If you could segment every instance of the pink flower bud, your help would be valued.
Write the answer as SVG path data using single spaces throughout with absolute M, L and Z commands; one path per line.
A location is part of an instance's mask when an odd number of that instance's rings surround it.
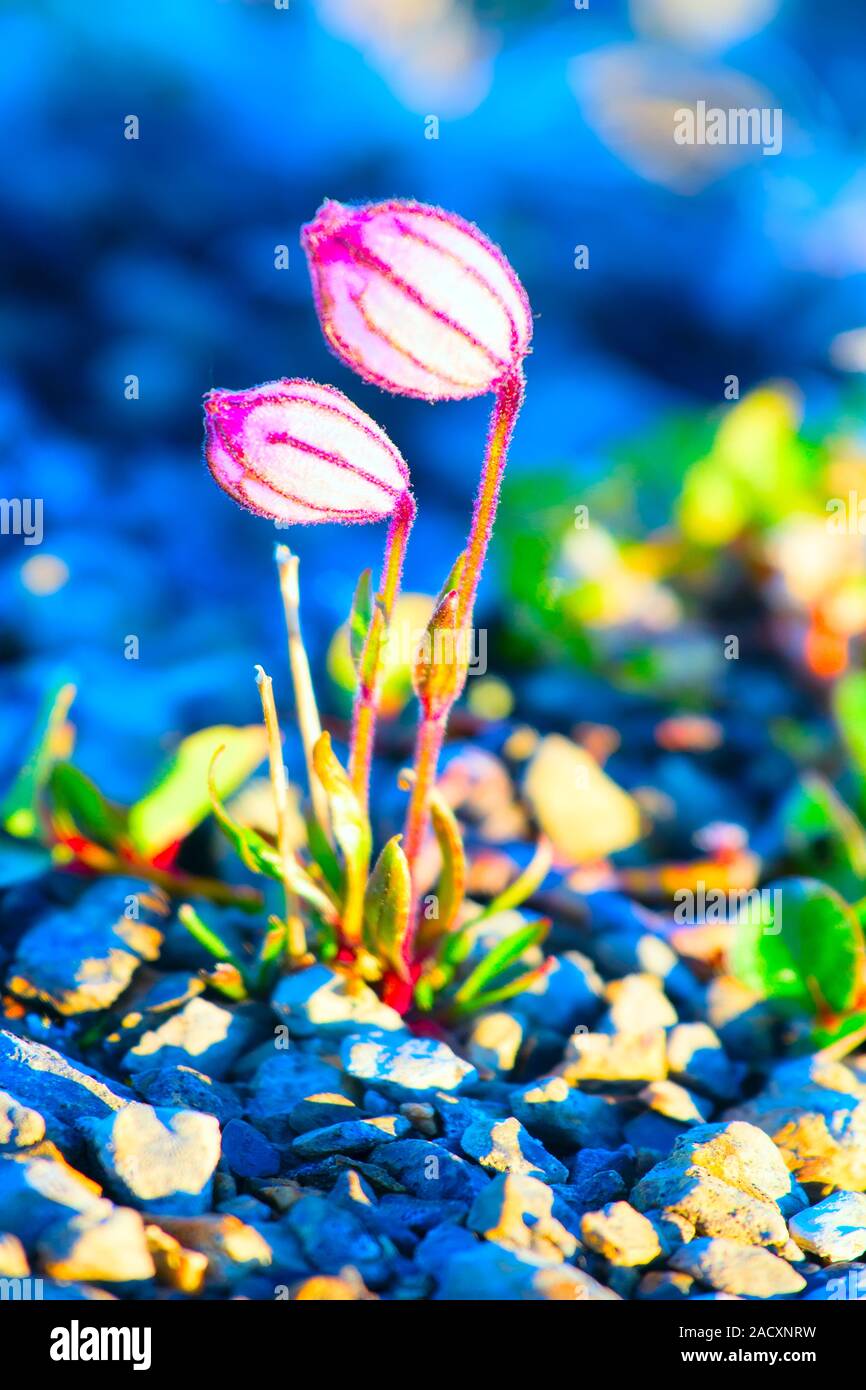
M 401 200 L 353 208 L 328 200 L 301 233 L 309 263 L 317 309 L 325 336 L 337 355 L 363 378 L 392 392 L 434 400 L 474 397 L 492 390 L 526 355 L 533 330 L 527 294 L 502 252 L 471 223 L 435 207 Z
M 409 491 L 409 473 L 403 458 L 379 426 L 337 389 L 308 381 L 284 379 L 239 392 L 215 390 L 205 395 L 205 458 L 216 481 L 239 503 L 257 514 L 285 523 L 372 522 L 391 516 L 398 500 Z

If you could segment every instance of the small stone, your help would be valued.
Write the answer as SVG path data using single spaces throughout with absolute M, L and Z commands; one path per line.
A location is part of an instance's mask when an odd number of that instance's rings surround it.
M 279 1173 L 281 1163 L 279 1150 L 256 1129 L 242 1120 L 231 1119 L 222 1132 L 222 1156 L 230 1171 L 241 1178 L 266 1178 Z
M 75 1213 L 108 1206 L 101 1200 L 99 1186 L 64 1163 L 50 1158 L 19 1156 L 0 1157 L 0 1230 L 20 1237 L 26 1245 L 33 1244 L 44 1229 L 53 1223 Z
M 402 1018 L 396 1011 L 380 1001 L 372 989 L 362 982 L 350 982 L 348 977 L 322 964 L 317 964 L 282 977 L 272 995 L 271 1004 L 277 1016 L 287 1023 L 292 1037 L 319 1035 L 340 1037 L 372 1030 L 406 1033 Z
M 464 1153 L 489 1172 L 504 1172 L 544 1179 L 551 1184 L 565 1182 L 569 1176 L 567 1167 L 548 1153 L 540 1142 L 531 1137 L 515 1117 L 498 1120 L 477 1119 L 464 1130 L 461 1142 Z
M 582 1212 L 598 1209 L 625 1196 L 634 1180 L 635 1154 L 629 1145 L 616 1150 L 586 1148 L 580 1151 L 571 1161 L 571 1182 L 567 1192 L 563 1194 L 575 1210 Z
M 48 1227 L 41 1235 L 37 1246 L 40 1264 L 45 1273 L 58 1281 L 111 1282 L 128 1282 L 148 1280 L 154 1277 L 156 1269 L 148 1247 L 144 1224 L 139 1213 L 129 1208 L 111 1206 L 107 1202 Z
M 524 1251 L 519 1253 L 494 1243 L 488 1242 L 455 1255 L 448 1265 L 438 1297 L 447 1301 L 615 1301 L 619 1296 L 581 1270 L 567 1264 L 553 1264 Z
M 292 1152 L 307 1158 L 323 1157 L 333 1154 L 361 1157 L 384 1145 L 399 1140 L 411 1131 L 411 1125 L 402 1115 L 385 1116 L 344 1122 L 301 1135 L 293 1141 Z
M 667 1043 L 667 1060 L 671 1077 L 682 1084 L 720 1101 L 730 1101 L 739 1095 L 744 1068 L 731 1061 L 726 1054 L 718 1037 L 709 1025 L 699 1022 L 679 1024 L 669 1032 Z
M 652 974 L 631 974 L 610 982 L 604 991 L 610 1005 L 598 1026 L 598 1031 L 604 1033 L 642 1033 L 659 1028 L 666 1028 L 678 1024 L 677 1012 L 666 996 L 660 979 Z
M 146 1230 L 148 1245 L 155 1267 L 159 1282 L 178 1292 L 190 1295 L 197 1295 L 203 1289 L 208 1263 L 208 1256 L 198 1251 L 186 1249 L 178 1240 L 156 1225 L 147 1225 Z
M 107 902 L 101 885 L 85 893 L 71 910 L 60 909 L 48 915 L 21 937 L 7 980 L 8 988 L 20 998 L 39 1001 L 68 1016 L 109 1008 L 126 989 L 142 961 L 156 961 L 164 936 L 155 923 L 167 911 L 163 897 L 144 885 L 114 880 L 113 901 Z M 132 919 L 125 915 L 125 902 L 131 888 L 137 890 L 138 916 Z
M 409 1120 L 410 1124 L 422 1137 L 433 1139 L 438 1135 L 437 1111 L 431 1102 L 405 1102 L 399 1106 L 400 1113 Z
M 489 1183 L 489 1178 L 477 1167 L 438 1144 L 419 1139 L 410 1138 L 378 1147 L 375 1158 L 376 1164 L 394 1178 L 413 1196 L 425 1199 L 471 1202 Z
M 575 1032 L 568 1041 L 562 1075 L 572 1086 L 587 1082 L 622 1083 L 644 1083 L 663 1079 L 667 1074 L 666 1041 L 664 1029 L 655 1028 L 642 1032 L 620 1032 L 614 1034 Z
M 766 1299 L 798 1293 L 806 1287 L 806 1280 L 784 1260 L 766 1250 L 724 1238 L 699 1238 L 682 1246 L 669 1257 L 672 1267 L 691 1276 L 716 1291 L 740 1296 Z
M 190 1067 L 180 1065 L 148 1069 L 134 1073 L 133 1082 L 136 1090 L 150 1105 L 195 1110 L 216 1116 L 222 1126 L 242 1115 L 242 1107 L 231 1087 Z
M 45 1120 L 40 1113 L 23 1105 L 7 1092 L 0 1090 L 0 1153 L 10 1152 L 27 1148 L 42 1141 L 45 1136 Z
M 855 1260 L 866 1251 L 866 1196 L 860 1193 L 839 1191 L 792 1217 L 788 1224 L 791 1235 L 801 1249 L 817 1256 L 823 1260 L 836 1263 Z
M 300 1134 L 313 1130 L 322 1129 L 354 1119 L 362 1118 L 363 1112 L 346 1096 L 332 1092 L 308 1096 L 295 1105 L 289 1115 L 289 1122 L 293 1130 Z
M 342 1276 L 314 1276 L 304 1281 L 296 1287 L 291 1296 L 293 1301 L 368 1301 L 377 1299 L 377 1295 L 369 1291 L 355 1270 L 347 1269 Z
M 29 1276 L 30 1270 L 25 1250 L 18 1237 L 9 1233 L 0 1233 L 0 1277 L 9 1278 L 23 1278 Z
M 502 1010 L 480 1014 L 473 1020 L 465 1041 L 465 1049 L 468 1060 L 482 1073 L 504 1076 L 509 1074 L 515 1067 L 524 1036 L 524 1022 L 515 1015 Z
M 645 1212 L 660 1209 L 666 1216 L 673 1213 L 690 1221 L 699 1235 L 727 1237 L 749 1244 L 766 1245 L 783 1248 L 788 1238 L 786 1223 L 775 1203 L 753 1197 L 697 1166 L 685 1167 L 681 1162 L 667 1159 L 650 1170 L 632 1190 L 629 1201 L 637 1210 Z
M 290 1143 L 294 1136 L 293 1118 L 296 1106 L 307 1098 L 323 1093 L 335 1093 L 348 1096 L 348 1083 L 338 1068 L 312 1055 L 291 1048 L 276 1051 L 262 1062 L 252 1079 L 247 1107 L 247 1116 L 271 1141 L 279 1144 Z
M 709 982 L 706 997 L 706 1018 L 710 1026 L 714 1029 L 727 1053 L 733 1058 L 751 1063 L 771 1058 L 776 1050 L 780 1021 L 768 1001 L 731 975 L 720 975 Z
M 215 1117 L 191 1111 L 176 1111 L 133 1102 L 116 1116 L 81 1123 L 96 1163 L 108 1188 L 117 1199 L 144 1211 L 169 1212 L 179 1215 L 196 1215 L 206 1209 L 211 1199 L 213 1174 L 220 1157 L 220 1129 Z
M 575 1253 L 578 1243 L 574 1235 L 553 1215 L 554 1193 L 547 1185 L 532 1177 L 504 1174 L 492 1182 L 475 1198 L 467 1222 L 468 1227 L 488 1240 L 513 1249 L 529 1251 L 550 1260 L 568 1259 Z
M 692 1128 L 676 1141 L 673 1158 L 687 1166 L 698 1166 L 749 1195 L 767 1201 L 776 1202 L 790 1194 L 792 1187 L 791 1175 L 774 1143 L 757 1127 L 736 1121 L 726 1123 L 703 1125 Z
M 127 1088 L 79 1064 L 74 1065 L 53 1048 L 0 1030 L 0 1087 L 6 1089 L 22 1104 L 32 1107 L 44 1116 L 52 1115 L 62 1122 L 73 1124 L 83 1117 L 107 1115 L 121 1109 L 134 1096 Z
M 530 1133 L 557 1151 L 569 1153 L 580 1147 L 610 1148 L 618 1144 L 622 1136 L 622 1122 L 617 1106 L 605 1097 L 585 1094 L 571 1087 L 563 1077 L 552 1077 L 511 1092 L 511 1108 L 514 1115 Z
M 543 976 L 529 985 L 512 1004 L 515 1012 L 533 1032 L 543 1027 L 561 1035 L 569 1035 L 578 1025 L 592 1026 L 601 1012 L 603 1005 L 603 984 L 590 959 L 576 951 L 565 951 L 550 958 L 552 962 Z
M 218 1080 L 225 1076 L 238 1056 L 260 1036 L 258 1026 L 252 1013 L 241 1008 L 230 1008 L 197 996 L 155 1029 L 146 1031 L 123 1058 L 122 1065 L 130 1074 L 157 1067 L 186 1065 Z
M 368 1287 L 375 1289 L 384 1286 L 390 1277 L 393 1246 L 368 1231 L 357 1214 L 343 1206 L 338 1206 L 321 1196 L 311 1194 L 305 1196 L 291 1208 L 285 1219 L 311 1266 L 321 1274 L 338 1276 L 347 1265 L 356 1269 Z
M 397 1036 L 393 1038 L 384 1033 L 347 1038 L 342 1045 L 341 1056 L 346 1071 L 349 1075 L 381 1092 L 386 1098 L 398 1102 L 426 1098 L 435 1091 L 453 1092 L 477 1079 L 477 1072 L 473 1066 L 459 1057 L 443 1042 L 430 1038 Z
M 685 1299 L 689 1297 L 695 1282 L 690 1275 L 672 1271 L 663 1270 L 649 1272 L 642 1277 L 636 1292 L 636 1297 L 640 1299 L 664 1301 Z
M 192 1218 L 160 1217 L 160 1228 L 186 1251 L 197 1252 L 206 1258 L 205 1285 L 225 1286 L 237 1281 L 253 1271 L 271 1266 L 273 1257 L 269 1242 L 258 1229 L 230 1214 L 207 1214 Z
M 606 1206 L 600 1211 L 586 1213 L 582 1218 L 580 1229 L 584 1244 L 616 1265 L 632 1267 L 650 1264 L 663 1253 L 658 1234 L 651 1221 L 623 1200 Z
M 712 1110 L 712 1103 L 671 1080 L 663 1080 L 650 1083 L 639 1092 L 638 1099 L 644 1103 L 650 1111 L 684 1125 L 698 1125 L 706 1123 Z

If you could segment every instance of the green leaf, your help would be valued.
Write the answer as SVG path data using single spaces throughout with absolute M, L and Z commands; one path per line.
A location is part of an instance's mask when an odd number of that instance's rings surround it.
M 343 886 L 343 875 L 336 855 L 319 821 L 312 816 L 306 819 L 309 852 L 323 875 L 325 881 L 335 894 L 341 894 Z
M 0 806 L 0 824 L 9 834 L 21 839 L 37 837 L 40 824 L 39 815 L 40 795 L 47 782 L 56 759 L 68 750 L 61 749 L 63 729 L 76 691 L 72 684 L 62 684 L 51 693 L 44 706 L 37 723 L 37 731 L 32 751 Z
M 549 961 L 545 961 L 543 964 L 519 975 L 502 986 L 475 995 L 470 1001 L 455 1005 L 450 1011 L 455 1018 L 460 1018 L 492 1007 L 520 995 L 547 974 L 549 969 Z
M 212 971 L 201 971 L 202 976 L 210 986 L 234 1002 L 245 1001 L 249 996 L 243 973 L 236 965 L 230 962 L 219 962 Z
M 231 962 L 240 968 L 232 950 L 218 934 L 205 923 L 190 903 L 183 903 L 178 910 L 178 919 L 194 939 L 218 961 Z
M 550 930 L 550 921 L 545 919 L 519 928 L 500 941 L 472 971 L 457 991 L 454 998 L 455 1005 L 463 1007 L 484 991 L 486 986 L 501 974 L 527 950 L 543 941 Z
M 256 990 L 259 994 L 268 992 L 275 973 L 286 950 L 288 938 L 288 928 L 285 922 L 272 915 L 268 921 L 268 928 L 264 934 L 257 953 L 253 974 Z
M 534 893 L 545 879 L 553 861 L 553 845 L 543 835 L 539 840 L 535 853 L 523 871 L 503 892 L 493 899 L 472 922 L 473 926 L 493 915 L 519 907 Z
M 785 800 L 780 815 L 785 848 L 799 873 L 820 878 L 847 899 L 859 895 L 866 880 L 866 831 L 851 809 L 826 779 L 817 772 L 803 775 Z
M 846 1011 L 852 1005 L 862 984 L 863 960 L 863 938 L 857 915 L 833 889 L 814 879 L 797 878 L 779 881 L 749 899 L 736 924 L 731 959 L 732 971 L 746 984 L 766 996 L 785 1011 L 809 1014 Z
M 107 848 L 115 848 L 127 836 L 127 818 L 123 809 L 108 800 L 91 779 L 71 763 L 61 762 L 53 768 L 49 781 L 53 814 L 62 821 L 66 817 L 73 827 L 89 839 Z
M 222 750 L 217 749 L 214 754 L 208 780 L 212 812 L 218 824 L 244 864 L 250 871 L 281 882 L 285 881 L 296 896 L 307 902 L 327 920 L 334 919 L 334 907 L 331 901 L 292 854 L 284 865 L 277 849 L 266 841 L 257 831 L 241 825 L 230 816 L 216 793 L 215 768 Z
M 174 842 L 184 839 L 209 814 L 211 807 L 208 791 L 208 772 L 217 749 L 224 749 L 215 783 L 217 797 L 222 801 L 239 788 L 267 755 L 267 733 L 262 725 L 239 727 L 222 725 L 205 729 L 183 740 L 151 790 L 129 810 L 129 828 L 133 846 L 144 858 L 151 859 Z
M 369 631 L 374 609 L 374 597 L 372 583 L 372 571 L 368 568 L 363 571 L 359 579 L 353 599 L 349 622 L 349 637 L 351 657 L 356 671 L 358 671 Z
M 364 904 L 364 940 L 368 950 L 379 959 L 388 963 L 402 979 L 408 978 L 406 965 L 403 955 L 403 946 L 409 925 L 411 898 L 411 878 L 408 862 L 400 843 L 401 837 L 397 834 L 386 843 L 368 881 Z

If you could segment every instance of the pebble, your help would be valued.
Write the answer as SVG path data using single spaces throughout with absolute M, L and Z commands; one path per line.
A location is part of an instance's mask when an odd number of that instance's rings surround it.
M 592 1026 L 604 1007 L 603 983 L 590 959 L 578 951 L 566 951 L 551 957 L 552 963 L 545 974 L 512 1002 L 511 1006 L 531 1032 L 541 1028 L 566 1036 L 579 1025 Z
M 188 1217 L 160 1217 L 158 1229 L 178 1243 L 180 1247 L 188 1252 L 196 1252 L 206 1260 L 203 1272 L 205 1286 L 225 1287 L 232 1284 L 254 1271 L 270 1267 L 274 1258 L 269 1240 L 254 1226 L 231 1214 L 222 1213 Z
M 643 1032 L 620 1032 L 611 1034 L 578 1032 L 573 1033 L 567 1044 L 562 1074 L 571 1085 L 578 1085 L 587 1082 L 622 1083 L 644 1083 L 665 1078 L 667 1073 L 666 1036 L 663 1028 L 653 1028 Z
M 295 1107 L 308 1098 L 325 1093 L 348 1096 L 348 1084 L 344 1075 L 336 1066 L 293 1048 L 276 1050 L 261 1063 L 251 1081 L 247 1105 L 247 1117 L 273 1142 L 280 1144 L 289 1143 L 294 1136 L 293 1119 Z
M 673 1159 L 682 1165 L 699 1167 L 751 1196 L 775 1203 L 792 1193 L 792 1179 L 781 1153 L 772 1140 L 757 1127 L 738 1121 L 697 1126 L 685 1133 L 675 1144 Z
M 617 1300 L 618 1295 L 599 1283 L 588 1274 L 567 1264 L 553 1264 L 524 1252 L 517 1252 L 490 1242 L 456 1253 L 449 1262 L 438 1294 L 439 1298 L 448 1301 L 597 1301 Z
M 137 893 L 138 918 L 126 917 L 124 910 L 129 881 L 112 880 L 112 899 L 107 902 L 103 884 L 95 885 L 99 892 L 87 891 L 71 909 L 52 912 L 22 935 L 7 977 L 7 987 L 20 998 L 47 1004 L 62 1015 L 71 1016 L 108 1008 L 126 990 L 142 961 L 156 961 L 164 937 L 155 923 L 164 912 L 164 904 L 146 889 Z M 159 911 L 149 911 L 144 901 L 157 903 Z
M 454 1092 L 477 1080 L 477 1071 L 472 1065 L 457 1055 L 446 1043 L 430 1038 L 391 1036 L 384 1033 L 374 1033 L 364 1036 L 347 1037 L 342 1044 L 341 1055 L 344 1068 L 348 1075 L 380 1092 L 384 1097 L 397 1103 L 427 1097 L 437 1091 Z
M 512 1072 L 516 1064 L 526 1030 L 523 1018 L 502 1010 L 480 1014 L 473 1019 L 463 1045 L 467 1058 L 480 1072 L 504 1077 Z
M 717 1035 L 707 1023 L 680 1023 L 669 1032 L 667 1040 L 667 1061 L 671 1077 L 685 1086 L 719 1101 L 727 1102 L 739 1095 L 745 1068 L 729 1059 Z
M 500 1120 L 478 1119 L 468 1126 L 462 1135 L 461 1144 L 464 1153 L 489 1172 L 504 1172 L 541 1178 L 550 1183 L 562 1183 L 570 1177 L 567 1167 L 548 1153 L 542 1144 L 528 1133 L 515 1117 Z
M 100 1189 L 98 1185 L 64 1163 L 45 1157 L 0 1157 L 0 1231 L 16 1235 L 27 1245 L 31 1245 L 47 1226 L 76 1212 L 84 1212 L 100 1204 Z
M 351 1157 L 363 1157 L 383 1145 L 395 1142 L 411 1132 L 412 1127 L 409 1121 L 399 1114 L 367 1119 L 351 1120 L 310 1131 L 298 1136 L 292 1143 L 292 1152 L 306 1158 L 315 1158 L 339 1154 Z
M 196 997 L 154 1029 L 147 1030 L 126 1053 L 121 1065 L 130 1074 L 157 1067 L 187 1065 L 215 1079 L 221 1079 L 227 1074 L 235 1060 L 259 1038 L 260 1028 L 255 1014 L 243 1006 L 230 1008 L 201 997 Z
M 346 1096 L 333 1092 L 309 1096 L 298 1102 L 292 1109 L 289 1115 L 289 1122 L 293 1130 L 299 1134 L 314 1130 L 321 1129 L 350 1120 L 364 1117 L 363 1113 L 355 1103 Z
M 281 1164 L 280 1153 L 257 1129 L 240 1119 L 232 1119 L 225 1126 L 222 1133 L 222 1159 L 235 1176 L 247 1178 L 264 1178 L 279 1174 Z
M 356 1268 L 367 1286 L 374 1289 L 384 1286 L 389 1279 L 394 1248 L 390 1242 L 371 1233 L 355 1213 L 344 1206 L 337 1206 L 322 1196 L 311 1194 L 303 1197 L 291 1207 L 285 1218 L 285 1223 L 297 1240 L 312 1269 L 321 1274 L 338 1275 L 347 1265 Z
M 734 1240 L 716 1237 L 696 1239 L 682 1246 L 670 1256 L 669 1263 L 673 1268 L 689 1275 L 715 1291 L 746 1297 L 765 1299 L 796 1294 L 806 1287 L 806 1279 L 785 1260 L 767 1250 L 742 1244 Z
M 133 1082 L 136 1092 L 152 1105 L 195 1110 L 214 1115 L 222 1126 L 242 1115 L 242 1106 L 232 1088 L 190 1067 L 179 1065 L 175 1066 L 156 1067 L 134 1073 Z
M 801 1249 L 827 1261 L 838 1262 L 855 1260 L 866 1251 L 866 1194 L 844 1191 L 839 1191 L 792 1217 L 789 1222 L 790 1235 Z
M 7 1092 L 0 1090 L 0 1154 L 28 1148 L 44 1139 L 46 1130 L 44 1118 L 39 1112 L 21 1104 L 16 1098 Z
M 605 1206 L 599 1211 L 588 1212 L 583 1216 L 580 1226 L 581 1238 L 586 1246 L 614 1264 L 629 1267 L 648 1265 L 661 1256 L 662 1250 L 658 1232 L 651 1221 L 624 1201 L 618 1201 Z
M 688 1166 L 674 1159 L 667 1159 L 651 1169 L 632 1190 L 629 1200 L 637 1210 L 645 1212 L 656 1209 L 683 1217 L 692 1224 L 699 1235 L 729 1237 L 747 1244 L 768 1245 L 783 1249 L 788 1239 L 787 1225 L 777 1205 L 751 1196 L 697 1166 Z
M 94 1162 L 108 1189 L 117 1199 L 144 1211 L 167 1212 L 179 1215 L 195 1215 L 205 1211 L 211 1203 L 213 1175 L 220 1157 L 220 1129 L 215 1117 L 197 1112 L 157 1108 L 141 1103 L 133 1103 L 114 1116 L 81 1122 Z
M 468 1227 L 488 1240 L 513 1249 L 529 1251 L 551 1260 L 569 1259 L 575 1253 L 578 1243 L 573 1233 L 553 1214 L 554 1194 L 550 1187 L 532 1176 L 504 1174 L 492 1181 L 474 1200 L 467 1222 Z
M 0 1277 L 9 1278 L 16 1278 L 27 1277 L 30 1272 L 27 1256 L 23 1246 L 18 1237 L 9 1233 L 0 1233 Z
M 604 1033 L 642 1033 L 660 1028 L 672 1027 L 678 1023 L 678 1013 L 666 996 L 661 979 L 654 975 L 645 973 L 627 975 L 606 985 L 605 994 L 609 1006 L 598 1026 L 598 1031 Z
M 558 1152 L 569 1153 L 580 1147 L 612 1148 L 618 1144 L 622 1136 L 622 1120 L 618 1107 L 607 1097 L 586 1094 L 570 1086 L 563 1076 L 540 1080 L 510 1093 L 510 1103 L 513 1114 L 530 1133 Z
M 53 1115 L 61 1121 L 73 1124 L 83 1117 L 107 1115 L 121 1109 L 134 1096 L 127 1088 L 78 1063 L 73 1064 L 51 1047 L 0 1030 L 0 1087 L 7 1089 L 22 1104 L 32 1107 L 44 1116 Z
M 296 1037 L 318 1036 L 340 1037 L 372 1030 L 406 1033 L 402 1018 L 396 1011 L 380 1001 L 372 989 L 362 982 L 350 988 L 346 976 L 322 964 L 317 964 L 282 977 L 272 995 L 271 1006 L 279 1018 L 288 1024 L 291 1036 Z
M 481 1169 L 436 1143 L 420 1139 L 409 1138 L 380 1146 L 376 1152 L 376 1163 L 401 1184 L 405 1190 L 415 1197 L 470 1202 L 489 1184 L 490 1179 Z
M 143 1220 L 139 1213 L 129 1208 L 111 1206 L 107 1201 L 50 1226 L 41 1233 L 37 1246 L 40 1268 L 57 1281 L 111 1282 L 128 1282 L 148 1280 L 155 1276 L 156 1270 L 149 1248 Z

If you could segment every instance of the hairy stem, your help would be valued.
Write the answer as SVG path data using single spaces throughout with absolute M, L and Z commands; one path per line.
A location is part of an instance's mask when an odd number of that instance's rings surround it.
M 415 517 L 415 503 L 410 493 L 406 492 L 397 501 L 389 526 L 377 600 L 381 607 L 381 618 L 373 614 L 360 664 L 361 670 L 354 700 L 349 761 L 349 775 L 361 806 L 366 812 L 369 796 L 369 785 L 379 701 L 381 672 L 386 643 L 377 624 L 384 622 L 386 636 L 399 590 L 408 539 Z M 365 660 L 372 642 L 379 642 L 378 656 L 373 673 L 365 672 Z
M 501 383 L 497 391 L 488 434 L 485 457 L 475 501 L 464 561 L 458 584 L 458 594 L 455 629 L 468 643 L 475 599 L 494 523 L 509 445 L 516 419 L 522 404 L 525 384 L 522 368 L 519 364 Z M 425 836 L 429 819 L 429 797 L 435 783 L 439 757 L 451 708 L 461 692 L 458 688 L 446 709 L 434 720 L 422 718 L 419 727 L 413 764 L 416 776 L 407 813 L 404 847 L 415 882 L 415 863 Z
M 259 665 L 256 669 L 256 680 L 261 699 L 264 720 L 268 738 L 269 768 L 277 822 L 278 849 L 283 866 L 287 865 L 292 854 L 289 830 L 289 808 L 287 778 L 283 761 L 282 743 L 273 694 L 272 680 Z M 299 914 L 297 900 L 289 885 L 288 873 L 284 870 L 284 888 L 288 937 L 287 945 L 289 957 L 299 960 L 306 953 L 306 941 L 303 922 Z
M 303 745 L 313 813 L 322 830 L 331 843 L 331 834 L 327 795 L 314 769 L 313 750 L 322 731 L 309 664 L 300 628 L 298 571 L 300 559 L 284 545 L 278 545 L 276 555 L 288 640 L 289 657 L 298 721 Z

